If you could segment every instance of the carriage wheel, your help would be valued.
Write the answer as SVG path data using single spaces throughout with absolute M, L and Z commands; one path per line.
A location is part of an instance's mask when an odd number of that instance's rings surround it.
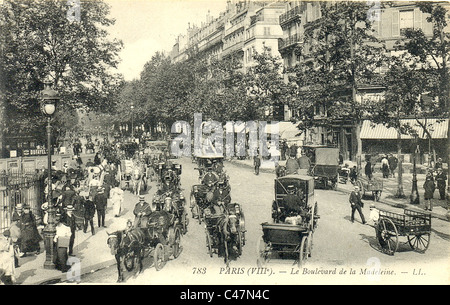
M 241 230 L 238 230 L 237 235 L 237 240 L 238 246 L 237 244 L 238 252 L 238 256 L 241 256 L 243 252 L 243 244 L 244 246 L 243 241 L 244 239 L 242 235 L 243 235 L 243 232 L 239 231 Z
M 301 241 L 301 243 L 299 251 L 298 268 L 301 268 L 305 263 L 309 255 L 309 240 L 308 236 L 304 235 Z
M 267 262 L 267 252 L 266 250 L 267 246 L 264 240 L 263 241 L 263 236 L 261 236 L 257 244 L 257 253 L 258 257 L 257 262 L 257 267 L 261 268 L 262 267 L 266 266 Z
M 428 248 L 430 241 L 430 233 L 425 233 L 427 234 L 419 234 L 410 236 L 410 235 L 407 236 L 408 242 L 411 248 L 415 251 L 420 253 L 424 253 Z
M 228 245 L 228 241 L 223 237 L 225 236 L 222 236 L 224 247 L 224 261 L 227 267 L 229 266 L 229 256 Z
M 377 226 L 376 231 L 377 238 L 382 248 L 386 253 L 390 255 L 394 255 L 398 247 L 398 231 L 394 223 L 390 219 L 386 218 L 381 218 Z
M 192 218 L 196 218 L 194 213 L 194 209 L 198 208 L 197 207 L 196 201 L 195 197 L 193 193 L 191 193 L 190 198 L 190 205 L 192 214 Z M 197 215 L 198 217 L 198 214 Z
M 158 243 L 155 248 L 153 253 L 155 269 L 158 271 L 160 271 L 164 266 L 166 262 L 164 252 L 164 246 L 160 243 Z
M 187 228 L 189 221 L 189 219 L 187 219 L 187 214 L 183 209 L 181 217 L 182 230 L 182 233 L 185 234 L 187 233 Z
M 313 256 L 311 255 L 313 246 L 313 233 L 311 230 L 308 234 L 308 241 L 307 245 L 308 249 L 308 257 L 309 257 Z
M 206 231 L 206 244 L 208 251 L 209 256 L 211 257 L 213 256 L 212 245 L 212 239 L 210 234 L 207 228 Z
M 181 234 L 179 229 L 177 227 L 175 230 L 175 235 L 172 247 L 173 252 L 173 256 L 175 260 L 181 253 L 181 245 L 180 247 L 181 239 Z

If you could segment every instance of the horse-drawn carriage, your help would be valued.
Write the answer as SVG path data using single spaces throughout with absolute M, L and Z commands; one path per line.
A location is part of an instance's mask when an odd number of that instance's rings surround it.
M 292 258 L 296 261 L 299 267 L 304 264 L 307 258 L 311 256 L 313 235 L 316 228 L 319 217 L 317 209 L 317 202 L 314 201 L 314 178 L 308 176 L 296 175 L 289 175 L 275 179 L 275 199 L 272 205 L 272 213 L 273 223 L 265 222 L 261 224 L 263 233 L 258 244 L 259 257 L 257 261 L 258 266 L 264 266 L 269 260 L 274 259 Z
M 143 163 L 137 160 L 126 159 L 128 160 L 120 160 L 120 168 L 121 172 L 120 179 L 120 188 L 132 191 L 134 194 L 139 195 L 142 190 L 146 190 L 147 186 L 147 182 L 146 169 Z
M 179 256 L 182 250 L 181 245 L 181 240 L 182 230 L 174 215 L 164 211 L 155 211 L 150 215 L 148 223 L 145 228 L 139 227 L 133 228 L 130 223 L 125 230 L 120 230 L 108 235 L 107 243 L 116 259 L 118 271 L 118 281 L 124 281 L 122 266 L 129 272 L 135 271 L 137 273 L 141 273 L 143 266 L 143 259 L 149 257 L 153 257 L 153 265 L 157 271 L 162 269 L 171 256 L 175 259 Z
M 215 205 L 210 205 L 204 209 L 205 232 L 206 236 L 206 247 L 211 258 L 215 253 L 224 258 L 224 262 L 228 267 L 231 257 L 237 257 L 241 255 L 245 244 L 245 218 L 241 206 L 237 203 L 224 204 L 223 202 L 219 202 Z
M 303 148 L 306 154 L 306 155 L 310 157 L 311 163 L 310 175 L 314 177 L 315 181 L 315 185 L 319 187 L 336 189 L 339 181 L 339 172 L 340 168 L 339 161 L 339 148 L 323 146 L 324 145 L 305 145 L 301 148 Z
M 159 192 L 155 197 L 153 201 L 154 206 L 157 211 L 164 210 L 174 215 L 175 217 L 175 221 L 180 227 L 182 234 L 186 234 L 189 221 L 187 217 L 185 198 L 181 190 L 175 187 L 172 191 Z
M 205 173 L 210 169 L 216 172 L 221 172 L 223 168 L 223 161 L 224 157 L 222 156 L 198 156 L 197 159 L 197 166 L 196 168 L 199 172 L 199 179 L 201 180 Z

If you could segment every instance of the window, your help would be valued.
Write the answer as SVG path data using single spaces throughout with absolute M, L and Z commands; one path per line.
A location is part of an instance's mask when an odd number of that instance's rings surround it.
M 409 10 L 405 11 L 400 11 L 399 14 L 399 26 L 400 30 L 410 28 L 414 28 L 414 10 Z

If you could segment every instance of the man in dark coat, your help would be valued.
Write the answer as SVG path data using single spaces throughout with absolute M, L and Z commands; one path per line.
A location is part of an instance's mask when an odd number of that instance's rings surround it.
M 66 225 L 70 228 L 71 232 L 71 234 L 69 244 L 69 255 L 73 255 L 73 247 L 75 239 L 76 225 L 76 221 L 74 213 L 73 215 L 74 208 L 72 205 L 68 205 L 66 208 L 66 212 L 65 225 Z
M 300 170 L 301 169 L 305 169 L 309 170 L 310 168 L 311 163 L 310 160 L 302 150 L 301 156 L 298 160 Z
M 426 179 L 423 186 L 425 193 L 424 191 L 425 206 L 425 210 L 429 210 L 432 211 L 432 203 L 433 195 L 435 191 L 435 184 L 433 176 L 431 172 L 429 172 L 426 177 Z
M 136 228 L 140 227 L 142 228 L 146 228 L 150 214 L 152 214 L 151 206 L 145 200 L 144 194 L 139 196 L 139 201 L 135 206 L 133 213 L 135 216 L 134 227 Z
M 300 215 L 305 207 L 304 197 L 302 193 L 299 194 L 296 189 L 294 185 L 288 185 L 286 189 L 287 191 L 287 195 L 283 198 L 282 205 L 284 209 L 284 212 L 280 220 L 283 221 L 287 217 L 293 215 Z
M 257 155 L 255 155 L 254 158 L 254 166 L 255 174 L 258 175 L 259 175 L 259 169 L 261 165 L 261 160 L 259 156 Z
M 286 161 L 286 166 L 285 164 L 286 170 L 286 174 L 288 175 L 292 174 L 296 174 L 298 173 L 299 165 L 296 159 L 292 157 L 290 158 Z
M 105 217 L 107 205 L 107 197 L 102 187 L 100 187 L 97 193 L 94 198 L 94 203 L 96 207 L 97 212 L 98 226 L 101 227 L 106 227 L 105 224 Z
M 373 175 L 373 171 L 371 162 L 369 159 L 366 163 L 365 168 L 365 174 L 369 180 L 371 180 Z
M 86 192 L 83 202 L 84 206 L 84 221 L 83 232 L 86 233 L 88 225 L 90 224 L 91 230 L 92 235 L 95 235 L 94 225 L 93 222 L 93 218 L 95 214 L 96 207 L 94 203 L 89 196 L 90 195 Z
M 395 171 L 397 167 L 398 163 L 398 159 L 392 154 L 390 154 L 388 159 L 389 167 L 392 177 L 395 177 Z
M 352 224 L 354 221 L 354 215 L 356 210 L 357 210 L 361 218 L 363 224 L 367 223 L 366 222 L 364 216 L 362 212 L 362 208 L 364 205 L 361 199 L 361 195 L 360 190 L 358 186 L 355 186 L 354 191 L 351 192 L 350 196 L 349 201 L 351 205 L 352 212 L 351 213 L 351 218 Z
M 440 200 L 445 200 L 445 196 L 446 184 L 447 177 L 445 173 L 442 168 L 438 168 L 437 171 L 436 177 L 435 178 L 439 192 L 440 196 Z

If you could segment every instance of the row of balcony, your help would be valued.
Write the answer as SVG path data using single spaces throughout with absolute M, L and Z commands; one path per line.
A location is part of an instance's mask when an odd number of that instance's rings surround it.
M 278 42 L 278 49 L 281 50 L 284 48 L 286 48 L 296 44 L 302 42 L 301 36 L 297 34 L 294 34 L 285 39 L 280 39 Z
M 284 13 L 279 16 L 279 22 L 281 26 L 296 19 L 297 18 L 301 19 L 301 11 L 300 6 L 297 6 L 293 8 Z

